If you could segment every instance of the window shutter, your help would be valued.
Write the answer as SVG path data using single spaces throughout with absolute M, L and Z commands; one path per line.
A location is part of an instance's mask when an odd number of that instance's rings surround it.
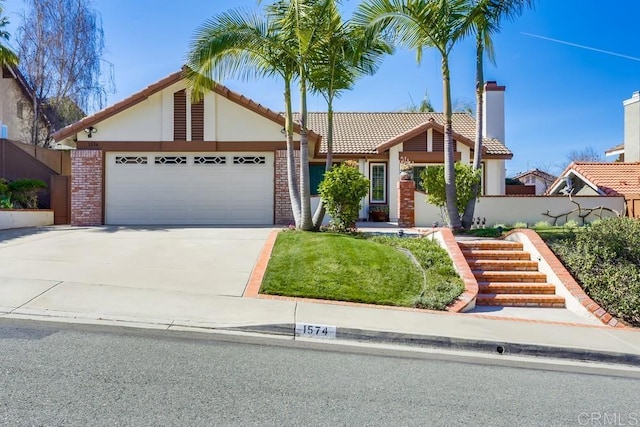
M 187 127 L 186 114 L 187 106 L 186 93 L 185 89 L 174 93 L 174 140 L 183 141 L 187 139 Z

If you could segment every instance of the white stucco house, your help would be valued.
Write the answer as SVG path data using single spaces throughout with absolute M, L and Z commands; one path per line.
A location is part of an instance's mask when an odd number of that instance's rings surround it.
M 290 224 L 292 220 L 286 177 L 284 122 L 283 116 L 221 85 L 206 94 L 200 103 L 192 103 L 181 72 L 176 72 L 121 101 L 54 133 L 54 141 L 74 148 L 72 159 L 71 222 L 78 225 L 114 224 Z M 339 113 L 334 114 L 334 160 L 338 162 L 350 159 L 358 161 L 361 172 L 371 180 L 371 189 L 362 207 L 362 217 L 366 219 L 369 205 L 388 205 L 392 222 L 398 210 L 397 184 L 401 157 L 410 159 L 417 170 L 428 165 L 442 164 L 444 159 L 444 116 L 440 113 Z M 486 86 L 485 134 L 483 160 L 483 194 L 503 195 L 505 191 L 505 161 L 513 156 L 504 143 L 504 87 L 490 81 Z M 326 155 L 326 113 L 309 113 L 310 168 L 313 194 L 322 178 Z M 456 160 L 469 163 L 473 160 L 475 119 L 466 113 L 455 113 L 453 119 Z M 296 133 L 294 138 L 297 145 L 300 135 Z

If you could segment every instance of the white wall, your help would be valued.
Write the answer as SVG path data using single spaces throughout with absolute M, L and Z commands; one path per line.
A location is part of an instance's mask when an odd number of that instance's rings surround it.
M 0 210 L 0 229 L 6 229 L 30 227 L 53 225 L 54 221 L 54 214 L 53 210 Z
M 477 203 L 474 217 L 486 218 L 486 226 L 493 226 L 497 224 L 511 225 L 517 222 L 524 222 L 531 225 L 541 221 L 546 221 L 553 225 L 554 218 L 543 215 L 546 211 L 552 215 L 559 215 L 573 210 L 578 207 L 565 196 L 513 196 L 482 196 Z M 431 227 L 436 220 L 442 226 L 444 222 L 439 208 L 426 203 L 426 195 L 421 192 L 415 192 L 415 221 L 417 227 Z M 576 196 L 571 199 L 579 204 L 583 208 L 593 208 L 603 206 L 611 209 L 623 215 L 626 211 L 624 197 Z M 594 212 L 586 218 L 587 223 L 596 220 L 598 212 Z M 581 222 L 575 211 L 568 219 L 575 220 L 581 225 Z M 610 217 L 616 215 L 607 211 L 602 211 L 603 217 Z M 565 224 L 565 217 L 558 219 L 558 225 Z
M 159 92 L 155 93 L 145 100 L 94 125 L 97 130 L 90 139 L 84 132 L 78 132 L 77 137 L 79 141 L 173 141 L 173 105 L 174 93 L 185 88 L 184 82 L 180 81 Z M 265 117 L 229 100 L 223 96 L 210 91 L 205 96 L 205 122 L 204 129 L 206 141 L 283 141 L 282 126 Z M 187 102 L 187 135 L 190 136 L 190 100 Z
M 505 183 L 506 174 L 505 167 L 505 161 L 500 159 L 487 159 L 483 161 L 485 170 L 484 174 L 485 184 L 485 195 L 504 195 L 506 190 Z

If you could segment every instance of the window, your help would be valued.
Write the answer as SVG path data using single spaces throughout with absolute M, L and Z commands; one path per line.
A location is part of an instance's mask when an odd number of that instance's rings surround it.
M 233 164 L 251 165 L 256 164 L 265 164 L 267 159 L 263 156 L 234 156 L 233 159 Z
M 23 119 L 24 117 L 24 105 L 22 101 L 18 101 L 16 107 L 16 114 L 19 119 Z
M 370 164 L 370 201 L 374 203 L 386 203 L 386 164 L 380 163 Z
M 422 173 L 426 168 L 426 166 L 414 166 L 412 170 L 413 180 L 415 183 L 415 189 L 419 191 L 425 191 L 422 184 L 422 179 L 421 175 Z

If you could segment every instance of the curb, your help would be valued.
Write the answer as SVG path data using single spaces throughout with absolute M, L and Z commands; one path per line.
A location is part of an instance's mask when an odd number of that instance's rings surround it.
M 354 341 L 368 343 L 390 344 L 460 351 L 468 351 L 505 356 L 536 357 L 554 359 L 563 359 L 582 362 L 593 362 L 640 367 L 640 354 L 633 354 L 541 345 L 494 341 L 412 334 L 345 328 L 337 328 L 335 341 Z M 267 324 L 262 325 L 228 328 L 223 328 L 228 331 L 235 330 L 244 332 L 270 334 L 281 336 L 290 336 L 295 339 L 295 324 Z M 318 339 L 319 342 L 327 339 Z

